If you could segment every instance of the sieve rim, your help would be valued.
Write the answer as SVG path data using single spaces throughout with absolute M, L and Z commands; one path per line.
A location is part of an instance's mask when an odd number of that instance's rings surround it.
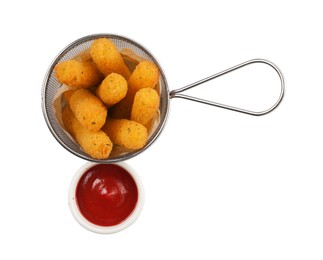
M 163 69 L 158 61 L 155 57 L 147 48 L 137 41 L 135 41 L 127 37 L 115 34 L 101 33 L 96 34 L 92 34 L 85 36 L 73 41 L 61 50 L 51 62 L 47 71 L 44 78 L 42 87 L 41 96 L 41 103 L 43 115 L 48 128 L 56 140 L 61 145 L 67 150 L 78 157 L 87 161 L 99 163 L 113 163 L 125 161 L 143 152 L 155 142 L 164 128 L 166 124 L 169 115 L 170 105 L 170 92 L 168 86 L 167 80 Z M 158 127 L 149 139 L 143 148 L 133 151 L 124 155 L 119 156 L 114 158 L 100 159 L 96 159 L 86 154 L 82 154 L 76 151 L 72 148 L 67 145 L 59 136 L 54 129 L 50 120 L 46 106 L 47 102 L 46 93 L 50 77 L 53 71 L 55 66 L 62 57 L 70 50 L 82 43 L 88 41 L 97 39 L 98 38 L 105 38 L 121 40 L 131 44 L 144 51 L 152 60 L 158 68 L 164 83 L 164 88 L 166 92 L 165 99 L 165 113 L 160 122 Z

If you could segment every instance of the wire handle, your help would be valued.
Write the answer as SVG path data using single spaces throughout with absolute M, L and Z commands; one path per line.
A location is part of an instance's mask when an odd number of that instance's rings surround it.
M 223 71 L 191 84 L 179 89 L 170 92 L 170 98 L 181 98 L 198 102 L 205 104 L 214 106 L 230 110 L 255 116 L 265 115 L 272 111 L 279 105 L 282 100 L 284 95 L 285 87 L 284 78 L 281 71 L 276 65 L 269 61 L 264 59 L 252 59 Z M 252 64 L 255 63 L 263 63 L 268 65 L 272 67 L 277 73 L 280 79 L 281 83 L 281 90 L 280 95 L 278 99 L 274 105 L 268 109 L 263 111 L 257 112 L 231 106 L 215 102 L 194 97 L 186 95 L 180 93 L 204 83 L 231 72 L 248 65 Z

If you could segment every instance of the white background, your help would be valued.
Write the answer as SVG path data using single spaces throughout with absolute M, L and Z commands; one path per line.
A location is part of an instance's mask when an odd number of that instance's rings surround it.
M 306 1 L 174 1 L 170 4 L 165 1 L 55 1 L 2 1 L 0 8 L 1 40 L 1 99 L 0 106 L 1 124 L 0 253 L 0 259 L 184 259 L 287 259 L 323 259 L 323 219 L 322 112 L 323 84 L 322 76 L 323 42 L 322 37 L 323 11 L 319 1 L 310 0 Z M 254 117 L 179 99 L 173 99 L 167 125 L 159 138 L 147 151 L 126 162 L 139 172 L 146 191 L 146 201 L 143 212 L 136 223 L 126 230 L 113 235 L 99 235 L 83 229 L 70 214 L 67 199 L 69 185 L 75 171 L 86 162 L 74 156 L 57 143 L 47 127 L 41 111 L 41 88 L 46 71 L 54 58 L 66 45 L 79 38 L 93 33 L 111 33 L 126 36 L 143 44 L 155 55 L 164 70 L 171 90 L 181 87 L 252 58 L 264 58 L 272 61 L 280 67 L 286 79 L 286 95 L 282 103 L 274 112 L 262 117 Z M 230 74 L 198 88 L 191 93 L 234 105 L 265 108 L 274 103 L 279 91 L 278 76 L 269 71 L 265 76 L 255 68 L 255 72 Z M 251 87 L 255 79 L 259 88 Z

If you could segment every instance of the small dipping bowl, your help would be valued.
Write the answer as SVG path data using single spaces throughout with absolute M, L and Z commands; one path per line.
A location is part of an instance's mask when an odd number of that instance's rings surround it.
M 71 183 L 68 196 L 69 206 L 73 216 L 81 226 L 93 232 L 103 234 L 109 234 L 118 232 L 128 227 L 136 221 L 142 211 L 144 200 L 144 193 L 143 186 L 139 177 L 135 170 L 127 164 L 123 162 L 108 164 L 101 164 L 93 162 L 88 162 L 77 171 Z

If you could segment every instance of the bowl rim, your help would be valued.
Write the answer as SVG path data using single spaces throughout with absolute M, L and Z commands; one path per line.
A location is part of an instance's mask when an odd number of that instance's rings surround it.
M 75 174 L 70 184 L 68 195 L 68 202 L 70 210 L 72 214 L 75 219 L 80 225 L 86 229 L 95 233 L 104 234 L 110 234 L 118 232 L 123 230 L 127 228 L 135 222 L 138 218 L 143 208 L 145 198 L 144 189 L 142 182 L 137 172 L 130 166 L 126 162 L 110 163 L 120 167 L 126 170 L 131 176 L 134 180 L 136 184 L 138 192 L 138 199 L 135 207 L 133 211 L 125 220 L 118 224 L 114 226 L 100 226 L 93 223 L 86 219 L 81 213 L 77 204 L 77 200 L 75 194 L 76 188 L 78 183 L 80 179 L 86 171 L 96 165 L 100 165 L 102 163 L 91 162 L 87 162 L 78 169 Z

